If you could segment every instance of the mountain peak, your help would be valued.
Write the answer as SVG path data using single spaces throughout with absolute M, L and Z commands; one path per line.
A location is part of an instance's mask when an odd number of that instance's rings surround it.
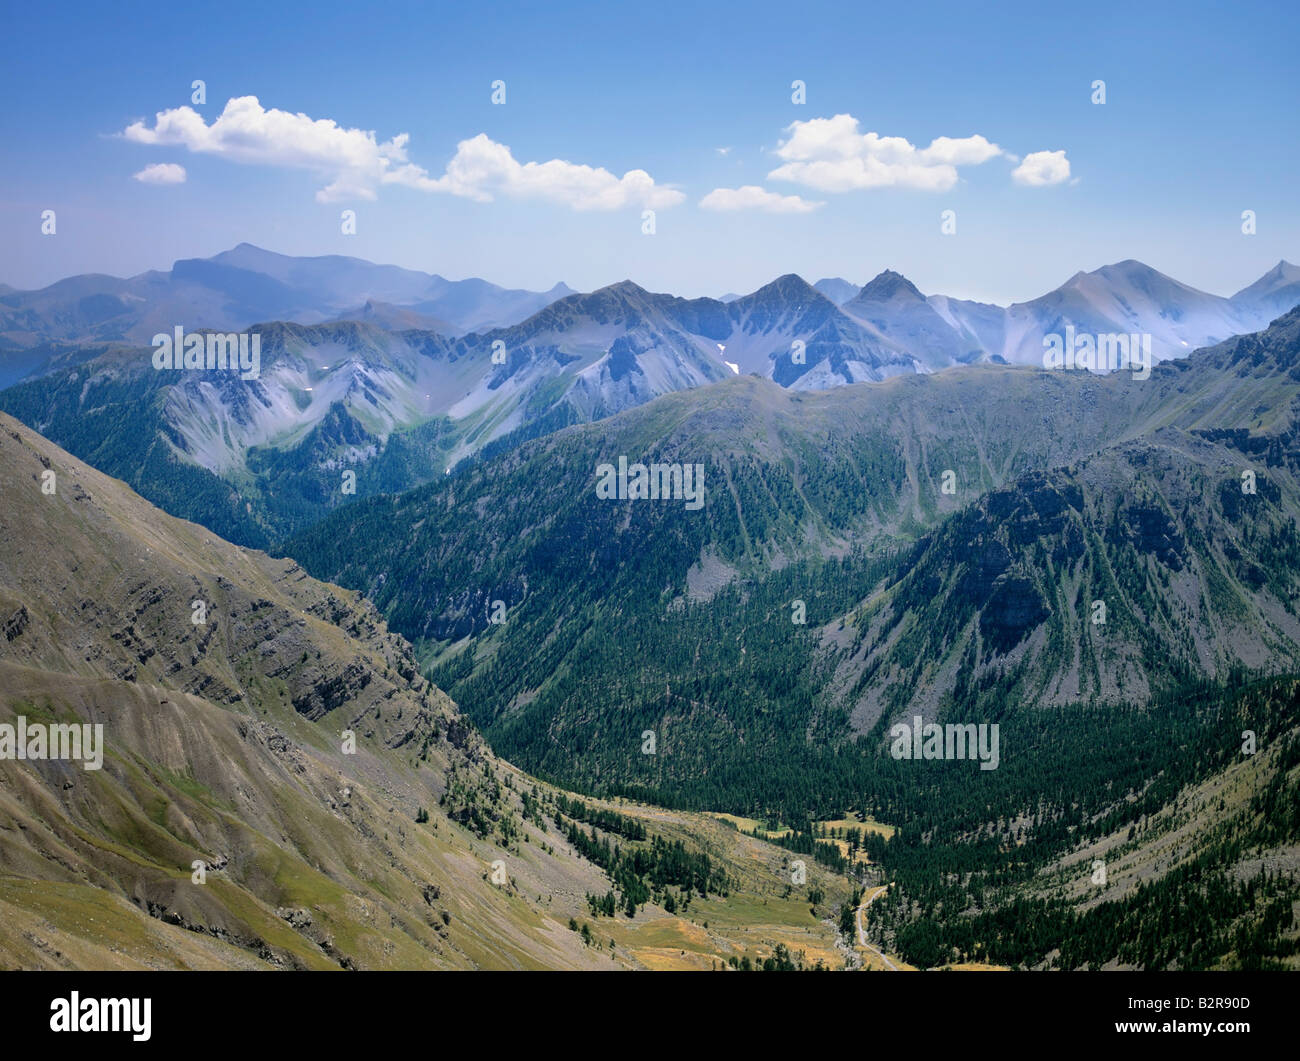
M 814 282 L 813 287 L 837 305 L 842 305 L 857 295 L 861 286 L 838 277 L 827 277 Z
M 1158 274 L 1157 270 L 1138 260 L 1129 258 L 1102 266 L 1090 273 L 1085 273 L 1081 275 L 1098 275 L 1106 277 L 1122 276 L 1127 277 L 1142 274 Z
M 631 312 L 639 316 L 647 311 L 656 296 L 629 278 L 603 286 L 588 293 L 573 292 L 553 300 L 533 316 L 540 318 L 547 314 L 559 313 L 561 317 L 574 312 L 591 315 L 598 319 L 605 319 L 612 312 L 616 315 Z
M 237 260 L 243 262 L 252 260 L 265 261 L 275 261 L 287 259 L 291 257 L 256 245 L 248 242 L 241 242 L 231 248 L 213 255 L 207 259 L 194 259 L 225 263 Z
M 1250 302 L 1263 299 L 1274 311 L 1290 309 L 1297 295 L 1296 286 L 1300 284 L 1300 268 L 1284 259 L 1280 259 L 1276 265 L 1252 283 L 1232 296 L 1233 300 L 1239 302 Z
M 1098 280 L 1105 287 L 1118 290 L 1124 288 L 1143 293 L 1153 298 L 1168 299 L 1174 291 L 1191 292 L 1196 290 L 1138 260 L 1129 258 L 1105 265 L 1089 272 L 1077 272 L 1061 288 L 1097 287 Z
M 897 272 L 886 269 L 867 283 L 853 300 L 853 302 L 886 301 L 897 298 L 903 298 L 923 301 L 924 297 L 911 281 Z
M 630 297 L 644 296 L 650 294 L 647 290 L 635 282 L 629 279 L 624 279 L 599 289 L 592 294 L 609 294 Z
M 748 298 L 755 301 L 790 300 L 820 300 L 826 298 L 798 274 L 790 273 L 783 275 L 754 291 Z

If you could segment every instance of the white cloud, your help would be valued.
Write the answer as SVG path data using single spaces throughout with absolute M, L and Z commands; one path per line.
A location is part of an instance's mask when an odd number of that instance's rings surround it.
M 974 135 L 964 138 L 938 137 L 932 141 L 929 147 L 917 153 L 917 158 L 924 164 L 944 164 L 956 166 L 977 165 L 1003 154 L 1002 149 L 982 136 Z
M 702 209 L 718 211 L 758 210 L 771 213 L 808 213 L 825 204 L 821 202 L 812 202 L 795 195 L 783 196 L 754 185 L 747 185 L 736 189 L 718 188 L 707 194 L 698 204 Z
M 185 183 L 187 175 L 184 167 L 173 163 L 161 163 L 148 166 L 133 175 L 134 179 L 143 183 L 168 185 Z
M 263 108 L 255 96 L 231 98 L 220 115 L 209 126 L 197 112 L 187 106 L 157 113 L 153 129 L 143 122 L 132 123 L 122 135 L 134 143 L 185 147 L 192 152 L 215 155 L 239 163 L 307 169 L 330 181 L 317 195 L 320 202 L 349 198 L 374 199 L 376 187 L 395 163 L 405 164 L 406 133 L 379 144 L 373 132 L 344 128 L 327 119 L 314 120 L 304 114 Z
M 787 135 L 775 152 L 785 163 L 769 173 L 769 178 L 802 184 L 827 193 L 895 186 L 944 191 L 957 183 L 959 166 L 977 165 L 1003 154 L 1002 148 L 979 135 L 964 138 L 938 137 L 922 150 L 901 137 L 882 137 L 875 132 L 860 133 L 858 120 L 847 113 L 832 117 L 793 122 L 785 131 Z
M 1034 187 L 1047 186 L 1063 183 L 1070 178 L 1070 165 L 1064 150 L 1057 151 L 1042 151 L 1029 153 L 1012 173 L 1013 180 L 1022 185 Z
M 568 206 L 575 210 L 611 210 L 632 206 L 662 208 L 676 205 L 685 199 L 683 192 L 656 184 L 645 170 L 630 170 L 620 178 L 605 169 L 558 160 L 519 163 L 506 145 L 495 142 L 484 134 L 459 142 L 457 151 L 441 177 L 433 179 L 417 167 L 407 165 L 386 176 L 384 181 L 401 183 L 426 190 L 446 192 L 479 201 L 490 201 L 498 194 L 511 198 L 544 200 Z
M 723 146 L 715 148 L 715 150 L 719 155 L 724 156 L 728 155 L 731 150 L 731 146 Z
M 461 142 L 444 175 L 435 179 L 407 158 L 408 134 L 402 133 L 380 143 L 372 131 L 341 127 L 335 121 L 263 107 L 255 96 L 232 98 L 210 126 L 189 106 L 158 112 L 152 129 L 144 122 L 131 123 L 122 136 L 140 144 L 179 146 L 241 163 L 305 169 L 329 182 L 315 196 L 323 202 L 352 198 L 374 200 L 381 185 L 397 184 L 426 191 L 443 192 L 488 202 L 496 195 L 554 201 L 577 210 L 606 210 L 635 205 L 659 208 L 675 205 L 685 198 L 679 190 L 657 185 L 645 170 L 630 170 L 620 178 L 606 170 L 559 160 L 518 163 L 508 148 L 483 134 Z

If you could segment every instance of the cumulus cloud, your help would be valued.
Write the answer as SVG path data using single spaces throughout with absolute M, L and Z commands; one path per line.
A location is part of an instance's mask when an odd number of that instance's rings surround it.
M 161 163 L 148 166 L 133 175 L 134 179 L 143 183 L 168 185 L 185 183 L 187 175 L 184 167 L 174 163 Z
M 144 121 L 131 124 L 122 134 L 127 140 L 142 144 L 183 147 L 195 153 L 212 154 L 239 163 L 307 169 L 326 178 L 330 183 L 316 194 L 320 202 L 349 198 L 375 199 L 375 188 L 395 164 L 405 164 L 405 133 L 379 144 L 373 132 L 344 128 L 328 118 L 315 120 L 304 114 L 263 108 L 255 95 L 230 99 L 221 113 L 209 126 L 195 110 L 186 106 L 157 113 L 152 129 Z
M 1064 150 L 1057 151 L 1041 151 L 1028 154 L 1012 172 L 1012 179 L 1022 185 L 1034 187 L 1048 186 L 1063 183 L 1070 178 L 1070 165 Z
M 717 211 L 757 210 L 770 213 L 809 213 L 825 203 L 808 201 L 797 195 L 783 196 L 754 185 L 747 185 L 735 189 L 717 188 L 705 196 L 698 205 L 703 209 Z
M 315 194 L 318 201 L 327 202 L 351 198 L 373 200 L 381 186 L 392 184 L 490 202 L 497 195 L 553 201 L 577 210 L 609 210 L 627 206 L 669 207 L 684 200 L 682 192 L 657 184 L 644 170 L 630 170 L 620 178 L 606 170 L 559 160 L 518 163 L 507 147 L 482 134 L 460 143 L 443 176 L 435 178 L 407 157 L 408 133 L 380 142 L 373 131 L 342 127 L 334 121 L 263 107 L 255 95 L 230 99 L 221 113 L 210 125 L 188 105 L 157 113 L 152 128 L 145 122 L 133 122 L 121 135 L 134 143 L 180 147 L 241 163 L 304 169 L 329 182 Z
M 480 201 L 491 201 L 497 194 L 510 198 L 537 199 L 566 205 L 576 210 L 610 210 L 633 206 L 656 208 L 670 207 L 684 201 L 683 192 L 657 184 L 645 170 L 632 169 L 619 178 L 608 170 L 559 160 L 519 163 L 506 145 L 491 140 L 485 133 L 472 138 L 461 141 L 443 176 L 431 179 L 424 171 L 409 165 L 397 170 L 386 179 L 427 190 L 445 192 Z
M 938 137 L 926 148 L 918 148 L 903 137 L 883 137 L 874 132 L 861 133 L 858 120 L 848 114 L 794 122 L 784 131 L 788 134 L 775 151 L 784 164 L 771 171 L 768 178 L 798 183 L 827 193 L 895 186 L 943 192 L 957 183 L 959 166 L 977 165 L 1003 154 L 1002 148 L 979 135 L 964 138 Z

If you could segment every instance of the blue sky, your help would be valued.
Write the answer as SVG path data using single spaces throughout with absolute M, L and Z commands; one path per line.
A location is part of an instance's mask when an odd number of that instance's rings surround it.
M 1300 260 L 1300 66 L 1297 4 L 794 4 L 606 4 L 377 4 L 349 12 L 330 4 L 222 3 L 197 14 L 189 5 L 84 5 L 10 10 L 0 128 L 0 282 L 31 288 L 80 271 L 127 275 L 250 242 L 288 254 L 338 254 L 541 290 L 560 280 L 585 290 L 628 277 L 652 289 L 692 295 L 748 291 L 787 271 L 864 282 L 885 267 L 901 271 L 925 291 L 1004 302 L 1035 297 L 1079 270 L 1133 257 L 1207 291 L 1230 294 L 1281 259 Z M 184 183 L 151 183 L 134 176 L 156 165 L 184 168 Z M 41 211 L 56 210 L 57 235 L 40 235 Z M 340 233 L 340 211 L 356 210 L 357 234 Z M 190 105 L 193 80 L 206 81 L 206 104 Z M 1242 235 L 1241 212 L 1256 211 L 1257 234 Z M 942 211 L 955 211 L 956 234 L 940 233 Z M 642 234 L 642 211 L 655 209 L 655 234 Z M 217 124 L 231 99 L 246 99 L 223 127 Z M 1106 104 L 1093 105 L 1091 84 L 1106 82 Z M 506 82 L 505 105 L 490 102 L 496 79 Z M 806 103 L 791 102 L 794 80 L 806 83 Z

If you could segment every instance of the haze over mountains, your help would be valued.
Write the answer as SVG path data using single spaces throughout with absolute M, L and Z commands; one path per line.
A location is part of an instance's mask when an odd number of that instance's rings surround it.
M 928 351 L 927 367 L 982 360 L 998 360 L 1018 364 L 1042 364 L 1044 334 L 1063 333 L 1066 325 L 1093 335 L 1149 333 L 1156 360 L 1182 356 L 1190 350 L 1257 329 L 1300 302 L 1300 268 L 1283 261 L 1254 283 L 1228 298 L 1211 295 L 1183 284 L 1136 261 L 1126 260 L 1089 272 L 1078 272 L 1055 290 L 1033 300 L 1005 307 L 948 298 L 942 295 L 924 296 L 901 275 L 886 271 L 839 304 L 842 310 L 907 348 Z M 841 281 L 821 281 L 828 289 L 842 295 Z
M 124 279 L 76 276 L 38 292 L 0 292 L 0 406 L 29 420 L 84 458 L 98 457 L 152 499 L 166 504 L 160 481 L 186 479 L 190 516 L 211 520 L 233 540 L 258 545 L 302 527 L 343 499 L 336 485 L 342 470 L 364 468 L 361 493 L 414 486 L 488 446 L 610 416 L 669 393 L 716 383 L 738 373 L 759 375 L 792 390 L 817 390 L 976 363 L 1041 365 L 1045 333 L 1148 333 L 1156 360 L 1262 327 L 1300 299 L 1300 269 L 1283 261 L 1230 299 L 1199 292 L 1132 260 L 1076 275 L 1052 293 L 1008 308 L 923 294 L 906 278 L 887 269 L 859 290 L 842 281 L 818 281 L 836 300 L 792 274 L 726 302 L 651 293 L 628 280 L 582 295 L 560 285 L 546 293 L 508 291 L 479 280 L 457 281 L 346 257 L 292 258 L 244 244 L 209 259 L 179 260 L 171 271 Z M 252 329 L 261 337 L 260 378 L 248 382 L 209 372 L 158 372 L 151 365 L 149 339 L 178 327 Z M 128 414 L 135 428 L 129 441 L 111 427 L 91 433 L 87 422 L 121 423 Z
M 495 331 L 511 347 L 509 329 L 574 292 L 561 282 L 546 292 L 507 290 L 477 277 L 453 282 L 436 275 L 337 255 L 307 258 L 277 254 L 245 243 L 207 259 L 179 259 L 168 272 L 152 271 L 124 279 L 94 274 L 71 277 L 36 291 L 0 290 L 0 340 L 10 349 L 28 349 L 49 341 L 148 344 L 154 335 L 181 325 L 190 330 L 237 330 L 272 321 L 312 324 L 353 319 L 390 331 L 432 331 L 449 338 Z M 867 329 L 871 338 L 916 363 L 908 370 L 931 370 L 957 362 L 1001 359 L 1015 363 L 1040 363 L 1042 335 L 1070 324 L 1083 333 L 1150 331 L 1158 359 L 1181 355 L 1189 349 L 1257 329 L 1300 301 L 1300 268 L 1284 261 L 1228 299 L 1199 291 L 1129 259 L 1075 276 L 1040 298 L 1006 307 L 922 294 L 905 278 L 887 269 L 864 286 L 829 277 L 810 286 L 786 276 L 746 296 L 674 301 L 692 308 L 683 320 L 672 317 L 670 296 L 645 294 L 670 313 L 668 324 L 697 339 L 723 343 L 730 333 L 724 324 L 707 325 L 719 307 L 750 299 L 809 302 L 810 288 Z M 811 372 L 820 358 L 809 356 L 802 370 L 789 375 L 806 387 L 851 381 L 841 368 L 828 375 Z M 773 343 L 749 370 L 775 379 L 772 363 L 790 352 Z M 573 301 L 566 316 L 573 327 L 600 308 Z M 9 363 L 0 384 L 22 378 Z M 602 291 L 641 289 L 627 280 Z
M 338 255 L 309 258 L 281 255 L 244 243 L 210 258 L 178 260 L 169 271 L 151 271 L 126 279 L 94 274 L 71 277 L 36 291 L 8 291 L 0 310 L 0 338 L 15 346 L 30 346 L 43 340 L 116 341 L 147 345 L 153 336 L 181 324 L 188 329 L 241 330 L 255 324 L 276 320 L 310 324 L 335 319 L 369 319 L 382 325 L 433 328 L 450 336 L 515 323 L 570 291 L 562 282 L 546 293 L 504 289 L 481 279 L 451 281 L 439 276 Z

